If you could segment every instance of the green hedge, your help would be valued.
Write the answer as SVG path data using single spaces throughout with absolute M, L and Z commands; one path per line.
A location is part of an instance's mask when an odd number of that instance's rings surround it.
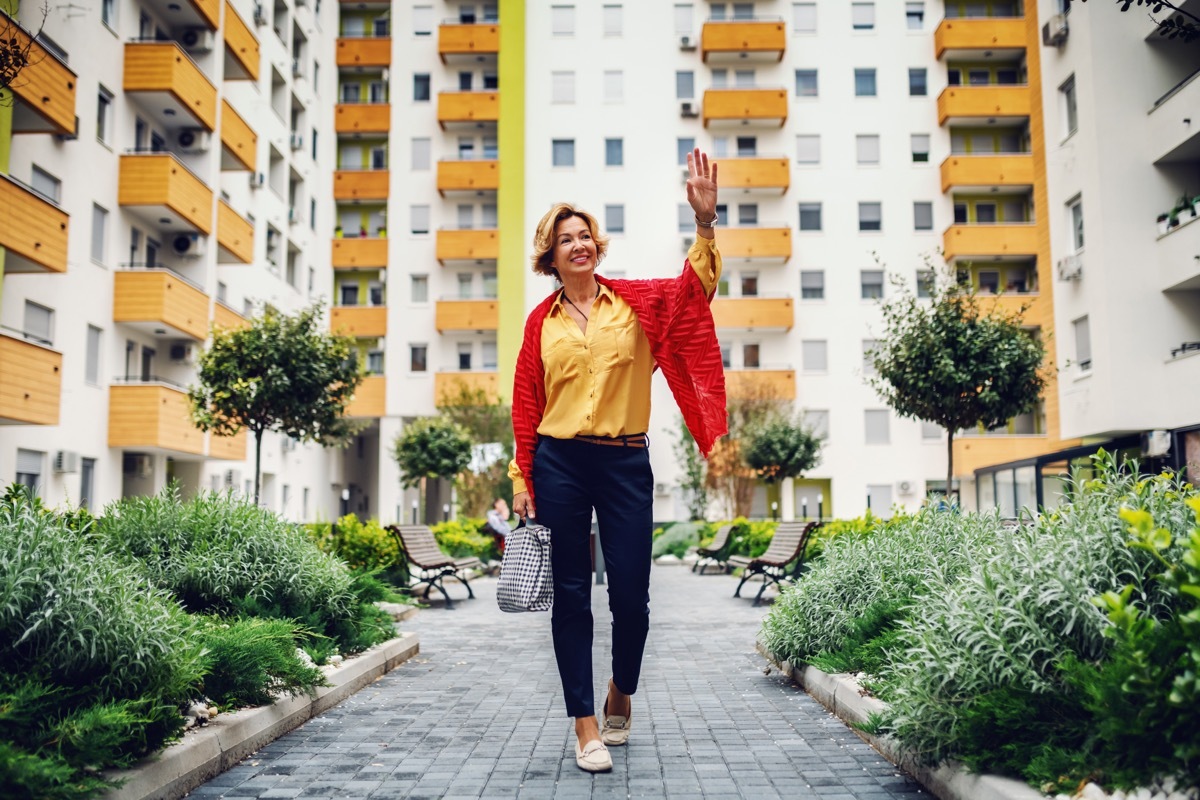
M 436 524 L 432 528 L 436 540 L 443 551 L 454 557 L 477 557 L 484 562 L 500 559 L 500 554 L 492 534 L 483 532 L 487 521 L 482 518 L 461 517 L 457 519 Z

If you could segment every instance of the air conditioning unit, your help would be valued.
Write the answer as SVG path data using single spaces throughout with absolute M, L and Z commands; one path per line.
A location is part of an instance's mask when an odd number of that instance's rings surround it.
M 682 35 L 679 40 L 679 49 L 685 51 L 694 51 L 696 48 L 695 38 L 690 35 Z
M 186 258 L 199 258 L 205 256 L 206 246 L 206 239 L 199 234 L 191 233 L 179 233 L 173 236 L 171 243 L 172 251 L 175 255 Z
M 253 18 L 256 25 L 265 26 L 268 22 L 264 6 L 260 3 L 256 3 L 254 7 Z
M 153 457 L 147 454 L 125 454 L 123 461 L 123 472 L 134 476 L 140 479 L 150 478 L 153 473 Z
M 1067 16 L 1064 14 L 1057 14 L 1050 17 L 1043 27 L 1042 32 L 1043 45 L 1048 46 L 1060 47 L 1067 41 L 1069 30 Z
M 210 145 L 210 133 L 202 129 L 196 128 L 184 128 L 177 133 L 176 142 L 179 151 L 183 153 L 199 153 L 208 152 Z
M 1146 457 L 1162 457 L 1169 454 L 1171 446 L 1171 435 L 1169 431 L 1165 430 L 1153 430 L 1145 432 L 1142 436 L 1142 455 Z
M 53 461 L 53 471 L 56 473 L 74 473 L 78 471 L 79 467 L 79 452 L 60 450 L 55 453 Z
M 266 175 L 262 172 L 256 172 L 250 174 L 250 182 L 251 188 L 255 189 L 262 188 L 266 183 Z
M 680 102 L 680 115 L 684 118 L 695 118 L 699 116 L 699 109 L 694 101 L 685 100 Z
M 1065 281 L 1080 279 L 1082 272 L 1082 258 L 1077 254 L 1071 254 L 1058 260 L 1057 265 L 1057 270 L 1059 279 Z
M 303 135 L 299 133 L 292 133 L 290 137 L 290 145 L 292 150 L 294 151 L 303 150 L 304 144 Z
M 212 32 L 205 28 L 187 28 L 179 35 L 179 42 L 186 51 L 198 53 L 203 52 L 210 52 L 214 46 L 214 37 Z
M 195 364 L 199 354 L 199 345 L 193 342 L 175 342 L 170 345 L 169 354 L 171 361 L 190 365 Z
M 79 118 L 76 114 L 74 122 L 74 127 L 71 132 L 55 134 L 55 138 L 59 141 L 72 141 L 77 140 L 79 127 Z
M 912 494 L 914 487 L 913 481 L 899 481 L 896 485 L 898 494 L 904 496 Z

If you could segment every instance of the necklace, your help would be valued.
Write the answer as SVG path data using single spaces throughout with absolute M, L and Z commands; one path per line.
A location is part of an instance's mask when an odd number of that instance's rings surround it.
M 567 294 L 565 287 L 563 293 L 563 298 L 584 318 L 585 322 L 590 321 L 589 316 L 580 310 L 571 300 Z M 598 297 L 600 288 L 598 283 L 595 297 Z

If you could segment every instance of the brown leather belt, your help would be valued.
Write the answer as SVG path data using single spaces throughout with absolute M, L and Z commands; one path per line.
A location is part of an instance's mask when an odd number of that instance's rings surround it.
M 593 444 L 622 447 L 645 448 L 648 446 L 648 435 L 643 433 L 626 436 L 614 437 L 606 437 L 582 435 L 578 435 L 573 439 Z

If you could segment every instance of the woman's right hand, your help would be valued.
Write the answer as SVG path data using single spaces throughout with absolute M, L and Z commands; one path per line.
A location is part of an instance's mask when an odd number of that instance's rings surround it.
M 536 516 L 533 500 L 529 492 L 521 492 L 514 495 L 513 502 L 513 511 L 523 520 Z

